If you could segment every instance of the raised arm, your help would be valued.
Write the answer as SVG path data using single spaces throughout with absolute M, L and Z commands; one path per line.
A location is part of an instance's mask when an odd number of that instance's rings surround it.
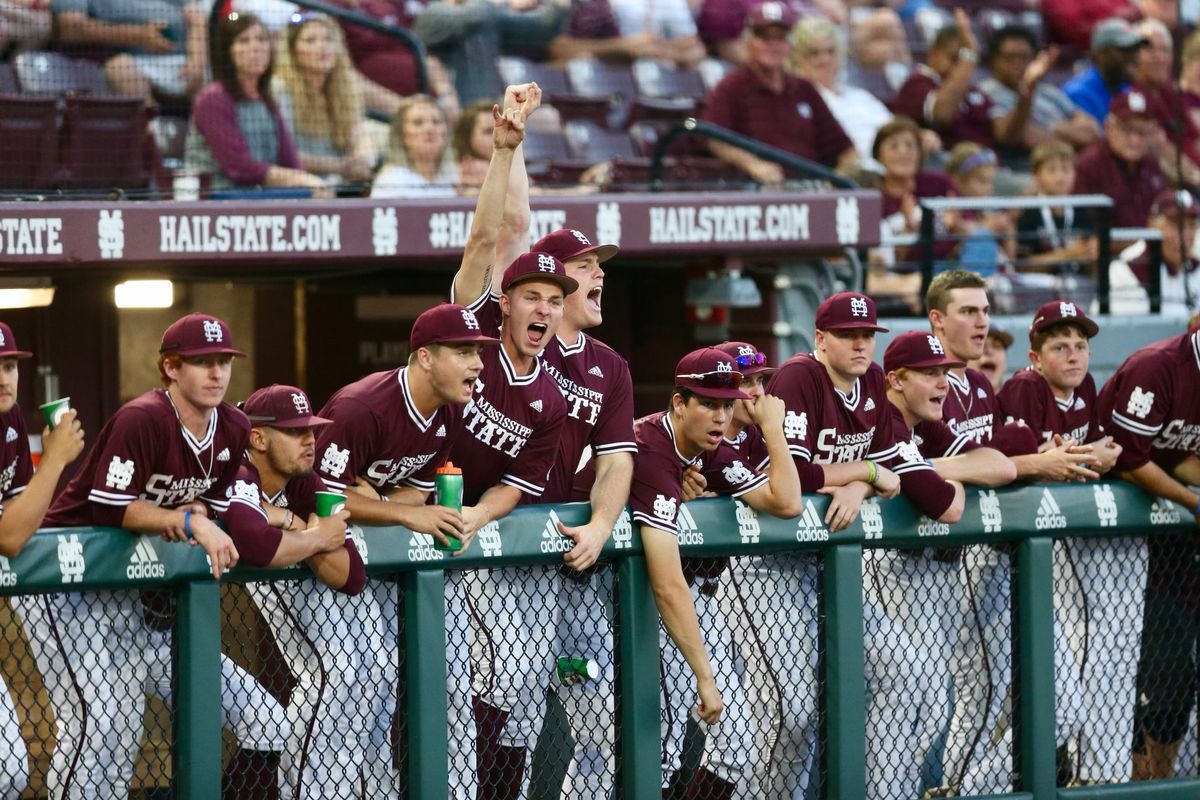
M 783 430 L 783 422 L 786 411 L 784 401 L 771 395 L 763 395 L 755 401 L 738 401 L 745 404 L 751 419 L 761 430 L 771 466 L 766 484 L 744 495 L 742 499 L 754 508 L 779 517 L 790 518 L 798 515 L 802 512 L 801 483 L 794 459 L 790 457 L 788 446 Z
M 502 270 L 516 258 L 529 250 L 529 224 L 530 220 L 529 183 L 522 145 L 518 145 L 514 150 L 502 220 L 496 243 L 494 262 L 496 266 L 492 274 L 492 290 L 498 293 Z M 530 116 L 540 105 L 542 93 L 536 82 L 507 87 L 504 99 L 504 109 L 519 109 L 524 120 L 528 120 Z
M 18 554 L 40 525 L 52 500 L 59 480 L 66 466 L 76 459 L 84 448 L 84 433 L 80 423 L 76 418 L 77 412 L 73 409 L 67 412 L 53 431 L 43 432 L 43 452 L 40 464 L 21 493 L 5 501 L 0 519 L 0 555 L 10 558 Z

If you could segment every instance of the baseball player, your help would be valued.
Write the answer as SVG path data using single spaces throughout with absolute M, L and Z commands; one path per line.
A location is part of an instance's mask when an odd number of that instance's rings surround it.
M 17 556 L 40 525 L 63 471 L 83 450 L 84 434 L 75 409 L 68 409 L 52 431 L 48 427 L 42 432 L 43 450 L 38 469 L 34 472 L 23 412 L 17 404 L 19 377 L 19 360 L 33 355 L 20 349 L 9 326 L 0 321 L 0 424 L 5 432 L 4 441 L 0 446 L 0 555 L 7 559 Z M 0 734 L 8 746 L 0 758 L 0 799 L 16 800 L 28 784 L 27 752 L 8 687 L 0 679 Z
M 717 724 L 705 726 L 705 749 L 695 775 L 680 772 L 682 763 L 689 760 L 683 752 L 690 698 L 687 666 L 680 651 L 660 633 L 663 669 L 665 745 L 663 770 L 675 796 L 711 798 L 749 797 L 754 741 L 754 724 L 748 712 L 730 617 L 745 618 L 744 596 L 737 590 L 736 579 L 728 573 L 729 559 L 682 558 L 682 569 L 689 583 L 701 630 L 709 647 L 719 689 L 728 702 Z M 743 376 L 740 388 L 750 399 L 735 401 L 724 438 L 716 448 L 702 453 L 698 468 L 708 493 L 739 498 L 739 514 L 758 511 L 789 518 L 801 513 L 801 486 L 783 434 L 784 407 L 781 400 L 764 394 L 765 379 L 772 372 L 760 350 L 745 342 L 726 342 L 717 347 Z M 777 465 L 768 475 L 756 467 L 768 460 Z
M 955 648 L 954 668 L 955 706 L 944 757 L 944 782 L 966 792 L 1005 792 L 1011 785 L 1010 749 L 1001 730 L 1003 710 L 1011 683 L 1010 568 L 1007 550 L 987 545 L 976 545 L 964 549 L 963 557 L 968 613 Z M 956 366 L 948 374 L 950 390 L 943 404 L 943 419 L 955 434 L 966 434 L 1005 453 L 1016 465 L 1018 480 L 1096 480 L 1100 459 L 1092 453 L 1092 447 L 1070 439 L 1057 441 L 1039 450 L 1037 438 L 1029 427 L 1017 424 L 1002 425 L 999 405 L 988 378 L 974 369 Z M 977 273 L 950 269 L 936 276 L 927 293 L 926 304 L 931 327 L 949 358 L 966 363 L 981 356 L 990 323 L 990 306 L 984 281 Z M 986 681 L 979 678 L 979 665 L 983 663 Z
M 931 521 L 953 523 L 961 517 L 964 494 L 961 483 L 943 481 L 895 424 L 881 370 L 873 361 L 876 331 L 887 331 L 876 322 L 874 300 L 853 291 L 840 291 L 817 306 L 815 353 L 794 355 L 779 368 L 767 389 L 787 404 L 784 431 L 803 486 L 833 498 L 823 522 L 831 530 L 840 530 L 854 521 L 871 489 L 889 499 L 902 490 Z M 890 703 L 897 693 L 913 693 L 920 676 L 911 670 L 912 642 L 875 604 L 865 599 L 866 668 L 870 698 L 866 718 L 866 781 L 869 799 L 917 795 L 917 766 L 877 747 L 916 726 L 917 708 Z M 761 791 L 776 797 L 806 784 L 805 765 L 815 733 L 811 694 L 815 677 L 814 636 L 798 636 L 795 652 L 780 652 L 771 663 L 775 679 L 780 681 L 781 703 L 795 704 L 781 715 L 780 738 L 788 747 L 778 769 L 770 759 Z M 815 586 L 816 560 L 809 555 L 797 555 L 782 563 L 763 558 L 763 568 L 776 573 L 766 583 L 791 567 L 804 581 L 789 590 L 768 590 L 760 596 L 785 596 L 802 605 L 793 617 L 815 631 L 815 598 L 801 594 Z M 804 515 L 800 526 L 820 530 L 820 523 Z M 773 605 L 769 613 L 774 619 L 780 610 Z M 757 624 L 769 630 L 766 618 Z
M 958 576 L 960 548 L 926 548 L 913 550 L 869 549 L 864 553 L 865 592 L 913 642 L 921 642 L 920 656 L 927 664 L 914 696 L 895 696 L 887 702 L 919 708 L 916 728 L 892 737 L 893 757 L 905 753 L 919 770 L 923 766 L 950 720 L 949 671 L 955 642 L 962 619 L 961 603 L 963 592 Z M 943 478 L 991 488 L 1013 481 L 1017 472 L 1014 464 L 999 451 L 979 445 L 969 434 L 954 435 L 942 419 L 942 408 L 949 391 L 947 372 L 964 364 L 947 357 L 937 337 L 917 331 L 898 334 L 887 347 L 883 362 L 888 396 L 900 438 L 911 442 Z
M 237 549 L 211 517 L 225 511 L 250 428 L 245 415 L 223 401 L 230 377 L 232 357 L 244 355 L 233 347 L 228 325 L 208 314 L 189 314 L 169 326 L 163 334 L 158 362 L 162 386 L 123 405 L 104 426 L 77 474 L 52 504 L 45 518 L 45 526 L 112 526 L 204 547 L 215 579 L 238 561 Z M 22 598 L 19 605 L 55 713 L 57 742 L 46 781 L 51 798 L 126 797 L 141 739 L 145 692 L 170 700 L 172 598 L 161 593 L 115 590 L 81 594 L 61 594 Z M 240 749 L 226 768 L 225 797 L 271 797 L 276 790 L 277 761 L 290 732 L 285 710 L 254 679 L 222 655 L 222 716 L 236 734 Z
M 320 411 L 322 417 L 333 421 L 319 430 L 316 473 L 332 490 L 362 489 L 348 492 L 346 503 L 352 522 L 373 525 L 401 525 L 418 534 L 433 536 L 446 545 L 448 534 L 463 539 L 463 552 L 480 526 L 478 507 L 465 507 L 462 513 L 447 507 L 424 504 L 435 487 L 435 471 L 450 457 L 450 446 L 464 424 L 460 405 L 469 402 L 482 369 L 484 349 L 498 340 L 482 333 L 480 322 L 468 308 L 448 303 L 425 311 L 415 320 L 410 336 L 410 358 L 406 367 L 373 373 L 337 391 Z M 391 581 L 369 580 L 363 598 L 379 615 L 369 627 L 377 663 L 358 679 L 371 706 L 366 785 L 369 796 L 393 796 L 399 791 L 392 758 L 391 735 L 398 686 L 397 593 Z M 467 753 L 452 750 L 465 760 Z
M 356 612 L 370 605 L 349 599 L 363 591 L 365 570 L 353 539 L 346 534 L 346 510 L 325 518 L 315 517 L 315 492 L 326 488 L 314 474 L 315 429 L 330 422 L 313 414 L 307 395 L 295 386 L 274 385 L 254 392 L 241 406 L 251 420 L 250 442 L 231 493 L 225 523 L 244 564 L 281 568 L 304 562 L 312 569 L 315 578 L 274 583 L 251 583 L 247 587 L 267 621 L 295 679 L 287 711 L 293 733 L 281 760 L 284 797 L 344 798 L 359 783 L 366 746 L 360 739 L 368 729 L 366 710 L 355 692 L 359 673 L 372 667 L 374 654 L 363 645 L 370 620 L 357 618 Z
M 1085 728 L 1079 779 L 1090 783 L 1122 783 L 1130 780 L 1128 745 L 1135 721 L 1134 702 L 1139 702 L 1141 748 L 1135 754 L 1135 769 L 1144 777 L 1170 777 L 1194 700 L 1197 597 L 1197 550 L 1194 535 L 1151 536 L 1148 547 L 1142 539 L 1113 540 L 1103 583 L 1088 588 L 1100 593 L 1097 605 L 1123 611 L 1124 624 L 1110 662 L 1085 675 L 1086 690 L 1107 688 L 1101 707 L 1089 710 L 1097 719 L 1097 726 Z M 1100 420 L 1122 449 L 1114 473 L 1153 496 L 1185 506 L 1200 523 L 1200 497 L 1188 487 L 1200 484 L 1200 412 L 1195 401 L 1200 394 L 1200 332 L 1192 331 L 1141 348 L 1128 358 L 1105 384 L 1098 398 Z M 1135 694 L 1133 678 L 1139 638 L 1141 643 Z

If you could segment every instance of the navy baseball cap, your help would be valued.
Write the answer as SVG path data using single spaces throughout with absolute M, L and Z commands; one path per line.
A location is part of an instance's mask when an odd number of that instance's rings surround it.
M 619 248 L 612 244 L 593 244 L 585 234 L 575 229 L 559 229 L 548 234 L 535 242 L 531 249 L 533 252 L 550 254 L 564 263 L 573 258 L 594 252 L 601 263 L 611 259 L 619 252 Z
M 1029 332 L 1031 342 L 1034 335 L 1042 332 L 1055 325 L 1066 323 L 1075 324 L 1083 330 L 1087 338 L 1091 338 L 1097 335 L 1099 331 L 1099 325 L 1087 316 L 1082 308 L 1072 302 L 1066 301 L 1051 301 L 1042 305 L 1034 315 Z
M 279 428 L 309 428 L 329 424 L 333 421 L 313 414 L 311 402 L 305 392 L 299 388 L 287 385 L 274 384 L 256 391 L 242 403 L 241 407 L 255 427 L 264 426 Z
M 514 260 L 504 272 L 501 285 L 501 291 L 506 292 L 513 286 L 529 281 L 541 280 L 555 283 L 562 288 L 564 295 L 569 295 L 579 287 L 577 281 L 566 275 L 563 262 L 551 254 L 542 252 L 531 252 L 523 254 Z
M 960 368 L 966 366 L 964 362 L 947 357 L 941 342 L 932 334 L 919 331 L 909 331 L 897 335 L 888 346 L 885 353 L 883 367 L 886 373 L 902 368 L 919 369 L 938 367 Z
M 721 350 L 709 347 L 691 351 L 678 362 L 675 373 L 675 386 L 681 388 L 685 388 L 700 396 L 717 399 L 751 399 L 749 395 L 739 389 L 744 376 L 737 368 L 734 359 Z
M 888 328 L 878 325 L 875 304 L 871 298 L 863 294 L 844 290 L 827 298 L 818 307 L 815 317 L 815 326 L 816 330 L 867 329 L 879 332 L 887 332 Z
M 245 357 L 245 353 L 233 348 L 231 332 L 227 324 L 214 316 L 198 313 L 194 313 L 183 317 L 170 325 L 163 334 L 160 349 L 160 354 L 174 354 L 184 357 L 208 355 L 225 355 Z
M 7 323 L 0 322 L 0 358 L 24 358 L 33 356 L 32 352 L 19 349 L 11 329 Z
M 716 346 L 716 348 L 735 360 L 736 369 L 746 376 L 764 372 L 774 371 L 775 368 L 766 364 L 766 356 L 756 347 L 750 343 L 738 341 L 729 341 Z
M 459 304 L 445 303 L 428 309 L 419 316 L 413 325 L 410 334 L 410 347 L 412 351 L 433 344 L 466 343 L 476 342 L 486 344 L 498 344 L 500 339 L 483 334 L 480 324 L 473 311 Z

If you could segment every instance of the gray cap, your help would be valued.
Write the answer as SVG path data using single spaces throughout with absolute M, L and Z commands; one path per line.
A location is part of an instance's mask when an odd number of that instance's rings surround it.
M 1099 22 L 1093 27 L 1091 35 L 1091 51 L 1094 53 L 1106 47 L 1114 47 L 1125 49 L 1138 46 L 1146 42 L 1145 37 L 1140 33 L 1127 21 L 1118 17 L 1109 17 Z

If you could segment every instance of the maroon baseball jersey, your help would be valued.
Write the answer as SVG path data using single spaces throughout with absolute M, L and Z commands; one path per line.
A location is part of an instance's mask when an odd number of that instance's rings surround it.
M 704 453 L 700 460 L 700 469 L 707 482 L 707 490 L 723 496 L 739 497 L 767 484 L 768 476 L 755 468 L 749 457 L 727 441 L 722 441 L 715 450 Z
M 0 414 L 0 427 L 4 432 L 4 440 L 0 447 L 0 506 L 0 512 L 3 508 L 3 501 L 13 497 L 23 492 L 32 476 L 33 470 L 31 454 L 24 416 L 19 406 L 15 405 L 7 414 Z
M 43 524 L 47 527 L 89 525 L 121 526 L 127 506 L 138 499 L 163 508 L 176 508 L 200 499 L 219 515 L 228 507 L 227 490 L 233 485 L 248 439 L 250 422 L 242 412 L 225 402 L 213 411 L 205 435 L 198 439 L 182 425 L 166 389 L 155 389 L 125 404 L 108 420 L 96 438 L 78 472 L 50 506 Z
M 677 519 L 679 507 L 682 501 L 682 473 L 684 469 L 699 462 L 699 458 L 687 459 L 677 449 L 673 426 L 668 412 L 658 412 L 634 421 L 635 439 L 638 445 L 630 494 L 630 504 L 633 521 L 672 534 L 678 535 Z
M 972 437 L 965 434 L 955 434 L 943 420 L 928 421 L 922 420 L 909 431 L 911 440 L 917 447 L 923 457 L 928 459 L 957 456 L 982 446 Z M 895 422 L 897 429 L 904 429 L 903 415 L 899 415 Z
M 1061 400 L 1055 396 L 1048 382 L 1030 366 L 1017 372 L 1003 384 L 998 395 L 999 404 L 1006 423 L 1021 423 L 1035 431 L 1041 441 L 1051 441 L 1055 434 L 1072 439 L 1081 444 L 1089 443 L 1099 438 L 1103 432 L 1096 419 L 1096 407 L 1097 393 L 1094 380 L 1090 372 L 1069 399 Z
M 950 390 L 943 404 L 943 420 L 955 435 L 965 435 L 982 444 L 990 443 L 1000 421 L 998 403 L 991 385 L 987 378 L 979 371 L 967 367 L 963 378 L 951 371 L 947 376 Z
M 787 409 L 783 428 L 805 492 L 813 492 L 825 486 L 824 472 L 820 465 L 827 463 L 851 463 L 870 459 L 891 469 L 901 478 L 902 490 L 923 513 L 933 518 L 939 517 L 953 501 L 954 488 L 936 474 L 907 437 L 904 429 L 895 425 L 896 411 L 887 398 L 882 367 L 873 363 L 848 394 L 835 388 L 823 364 L 812 354 L 798 354 L 783 364 L 770 381 L 767 392 L 782 399 Z
M 1077 159 L 1074 194 L 1105 194 L 1114 200 L 1110 222 L 1113 227 L 1145 227 L 1155 197 L 1167 184 L 1154 155 L 1147 155 L 1135 165 L 1129 166 L 1115 155 L 1103 138 L 1082 150 Z
M 896 114 L 908 116 L 923 126 L 937 130 L 942 137 L 947 149 L 962 141 L 969 141 L 994 150 L 996 143 L 993 128 L 993 104 L 984 92 L 972 86 L 961 101 L 953 122 L 948 126 L 935 125 L 932 117 L 935 94 L 942 81 L 941 77 L 926 65 L 920 64 L 915 67 L 899 90 L 892 106 Z
M 853 148 L 853 144 L 812 83 L 797 76 L 785 75 L 782 91 L 778 93 L 768 86 L 747 67 L 732 69 L 710 93 L 705 102 L 703 119 L 783 150 L 829 166 L 835 166 L 841 154 Z
M 226 527 L 238 551 L 241 561 L 252 566 L 266 567 L 275 555 L 282 538 L 282 531 L 269 525 L 267 516 L 261 504 L 266 503 L 293 511 L 302 521 L 315 511 L 315 492 L 327 489 L 325 483 L 314 474 L 291 479 L 274 497 L 263 494 L 259 470 L 245 457 L 241 464 L 234 484 L 229 491 L 230 504 L 225 516 Z M 343 547 L 350 559 L 350 576 L 341 591 L 356 595 L 361 589 L 365 574 L 361 558 L 348 529 Z
M 1098 401 L 1098 416 L 1105 424 L 1105 428 L 1123 448 L 1116 467 L 1123 470 L 1135 469 L 1151 461 L 1169 471 L 1191 454 L 1200 455 L 1200 331 L 1166 339 L 1138 350 L 1121 365 L 1101 390 Z
M 724 439 L 727 444 L 737 450 L 746 461 L 747 465 L 758 471 L 764 471 L 770 462 L 765 441 L 760 428 L 756 425 L 749 425 L 737 433 L 734 437 Z
M 318 429 L 316 474 L 334 491 L 343 491 L 359 477 L 364 478 L 382 494 L 401 485 L 427 492 L 435 490 L 434 473 L 445 461 L 456 433 L 462 425 L 458 406 L 441 406 L 428 418 L 423 418 L 412 398 L 405 367 L 371 374 L 344 387 L 334 394 L 320 411 L 320 415 L 334 422 Z
M 451 458 L 464 469 L 464 504 L 473 505 L 491 487 L 502 483 L 519 489 L 531 498 L 541 498 L 555 457 L 568 407 L 558 387 L 537 359 L 530 375 L 521 377 L 502 346 L 482 348 L 483 371 L 477 380 L 472 400 L 462 409 L 462 428 L 452 446 Z
M 571 499 L 572 487 L 582 455 L 590 445 L 592 456 L 623 452 L 636 453 L 637 449 L 633 434 L 633 400 L 632 383 L 627 363 L 609 347 L 581 332 L 577 344 L 567 345 L 555 337 L 541 354 L 542 367 L 559 388 L 566 402 L 567 415 L 558 440 L 556 455 L 541 502 L 566 502 Z
M 503 318 L 499 303 L 499 294 L 489 291 L 481 295 L 468 303 L 461 303 L 474 313 L 482 331 L 486 335 L 499 336 L 501 326 Z M 450 296 L 450 302 L 461 302 L 454 297 L 452 284 Z

